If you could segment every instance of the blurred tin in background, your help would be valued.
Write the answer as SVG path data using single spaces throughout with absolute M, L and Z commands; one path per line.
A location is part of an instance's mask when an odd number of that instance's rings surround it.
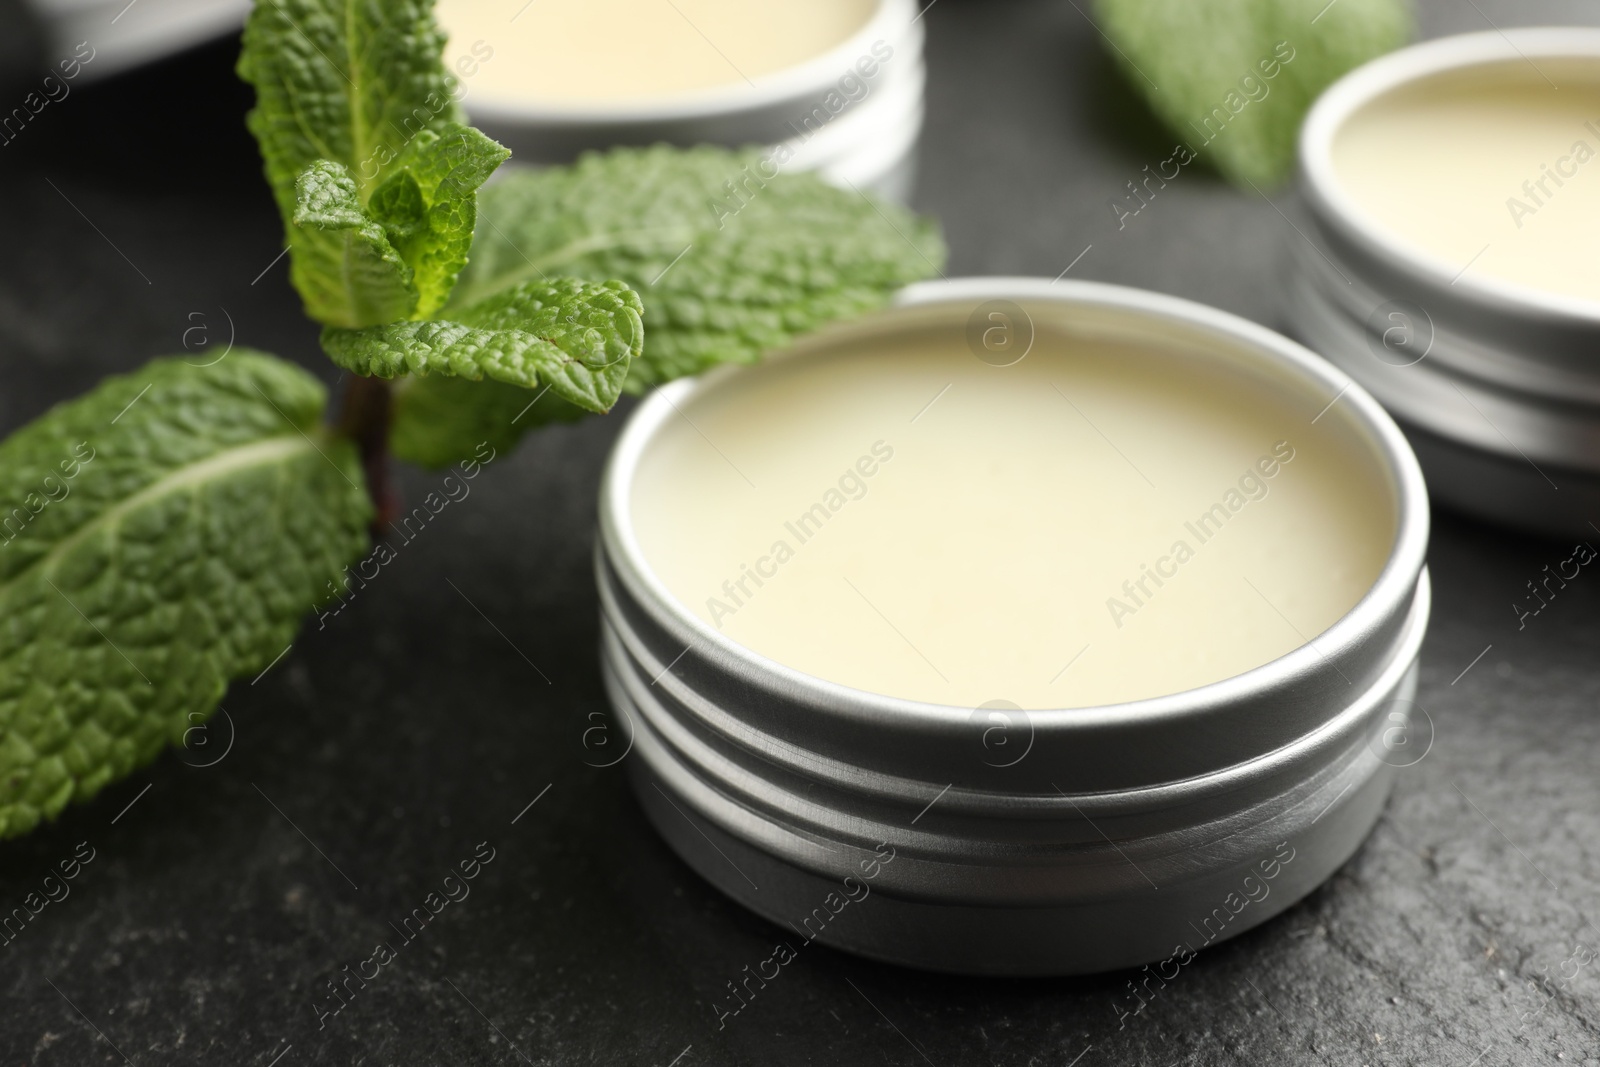
M 914 0 L 829 0 L 825 3 L 737 4 L 724 0 L 691 0 L 646 8 L 628 0 L 595 0 L 584 5 L 528 5 L 527 0 L 441 0 L 436 16 L 452 37 L 445 59 L 462 83 L 460 98 L 474 124 L 511 149 L 519 162 L 562 163 L 589 149 L 658 143 L 772 146 L 772 166 L 781 171 L 818 171 L 828 180 L 904 201 L 914 178 L 915 147 L 923 122 L 923 30 Z M 561 58 L 555 67 L 546 60 L 551 36 L 561 38 Z
M 1540 27 L 1451 37 L 1410 47 L 1365 65 L 1330 87 L 1309 114 L 1300 139 L 1301 185 L 1314 222 L 1313 241 L 1294 240 L 1291 320 L 1304 340 L 1370 390 L 1398 418 L 1416 449 L 1436 499 L 1476 516 L 1544 533 L 1591 536 L 1600 510 L 1600 304 L 1594 295 L 1600 264 L 1592 242 L 1600 168 L 1582 169 L 1600 148 L 1600 30 Z M 1375 118 L 1386 126 L 1392 166 L 1380 195 L 1364 193 L 1347 157 Z M 1455 231 L 1430 242 L 1416 237 L 1430 212 Z M 1430 132 L 1420 108 L 1438 111 Z

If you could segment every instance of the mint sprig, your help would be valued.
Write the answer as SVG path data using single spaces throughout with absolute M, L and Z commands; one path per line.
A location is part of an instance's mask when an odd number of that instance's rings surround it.
M 257 91 L 249 119 L 290 244 L 290 276 L 333 361 L 352 373 L 338 418 L 329 418 L 324 388 L 303 371 L 265 354 L 238 349 L 210 367 L 163 359 L 45 414 L 0 447 L 0 839 L 21 833 L 130 772 L 212 713 L 231 679 L 261 671 L 285 652 L 303 616 L 331 596 L 344 566 L 366 550 L 368 525 L 389 505 L 388 453 L 435 465 L 511 444 L 530 427 L 610 409 L 621 394 L 721 362 L 747 361 L 826 321 L 882 303 L 897 286 L 936 271 L 944 252 L 933 227 L 907 213 L 801 175 L 746 182 L 757 156 L 710 149 L 622 151 L 534 174 L 512 175 L 484 195 L 496 237 L 477 234 L 480 189 L 509 153 L 461 120 L 428 0 L 258 0 L 247 23 L 239 72 Z M 754 196 L 728 201 L 730 181 Z
M 211 714 L 231 679 L 261 671 L 286 649 L 306 612 L 326 598 L 342 567 L 364 552 L 370 508 L 353 448 L 322 426 L 327 393 L 309 374 L 268 356 L 237 349 L 212 368 L 161 359 L 53 410 L 0 444 L 0 507 L 30 517 L 0 545 L 0 783 L 0 838 L 16 835 L 129 773 Z

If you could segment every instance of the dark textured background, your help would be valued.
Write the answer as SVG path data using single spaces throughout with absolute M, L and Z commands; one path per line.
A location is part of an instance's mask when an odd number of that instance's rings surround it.
M 1372 840 L 1322 890 L 1268 925 L 1206 952 L 1121 1031 L 1112 1007 L 1127 976 L 1064 981 L 963 980 L 912 973 L 811 948 L 721 1033 L 710 1005 L 728 980 L 769 953 L 775 930 L 718 896 L 670 855 L 643 821 L 617 768 L 596 771 L 579 738 L 603 703 L 596 662 L 597 617 L 589 557 L 597 475 L 619 417 L 547 431 L 494 465 L 339 617 L 308 625 L 288 656 L 258 683 L 235 685 L 204 749 L 170 754 L 51 827 L 0 849 L 0 906 L 9 911 L 85 839 L 99 855 L 0 957 L 0 1064 L 305 1064 L 1007 1064 L 1600 1064 L 1600 959 L 1572 973 L 1574 949 L 1600 950 L 1589 916 L 1600 903 L 1599 579 L 1586 572 L 1519 633 L 1511 606 L 1527 580 L 1571 551 L 1438 514 L 1432 550 L 1437 602 L 1418 697 L 1438 729 L 1430 756 L 1405 772 Z M 49 107 L 0 158 L 0 427 L 8 430 L 102 377 L 179 348 L 186 328 L 204 325 L 214 346 L 229 335 L 325 369 L 279 262 L 279 225 L 239 118 L 248 104 L 226 43 L 73 95 Z M 928 13 L 929 112 L 918 206 L 943 218 L 953 251 L 951 273 L 1055 274 L 1092 243 L 1073 275 L 1145 286 L 1200 299 L 1279 327 L 1278 264 L 1293 232 L 1272 206 L 1191 168 L 1119 234 L 1105 201 L 1168 145 L 1105 62 L 1094 29 L 1070 2 L 943 0 Z M 455 904 L 321 1032 L 311 1005 L 328 976 L 359 959 L 485 838 L 498 852 L 463 903 Z M 1593 3 L 1444 0 L 1423 11 L 1426 35 L 1530 22 L 1600 20 Z M 413 498 L 432 480 L 408 476 Z

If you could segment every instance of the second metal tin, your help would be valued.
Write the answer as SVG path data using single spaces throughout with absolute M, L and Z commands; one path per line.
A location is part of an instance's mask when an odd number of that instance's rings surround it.
M 725 87 L 666 95 L 658 99 L 584 105 L 550 104 L 482 91 L 469 91 L 463 102 L 473 122 L 513 151 L 522 163 L 565 163 L 585 151 L 621 145 L 769 145 L 781 170 L 817 171 L 829 181 L 871 191 L 901 202 L 908 200 L 915 173 L 915 147 L 923 125 L 924 31 L 913 0 L 882 0 L 868 23 L 838 46 L 795 67 Z
M 1600 366 L 1593 358 L 1600 341 L 1600 304 L 1475 274 L 1415 247 L 1377 224 L 1340 186 L 1333 163 L 1335 139 L 1351 115 L 1398 90 L 1439 78 L 1473 78 L 1515 67 L 1535 76 L 1539 64 L 1585 64 L 1600 72 L 1600 30 L 1540 27 L 1444 38 L 1401 50 L 1361 67 L 1336 83 L 1317 101 L 1304 124 L 1300 144 L 1301 186 L 1314 222 L 1311 242 L 1294 240 L 1290 319 L 1304 340 L 1367 387 L 1405 426 L 1438 500 L 1477 516 L 1544 533 L 1590 536 L 1600 511 Z M 1403 159 L 1399 166 L 1422 166 L 1426 160 Z

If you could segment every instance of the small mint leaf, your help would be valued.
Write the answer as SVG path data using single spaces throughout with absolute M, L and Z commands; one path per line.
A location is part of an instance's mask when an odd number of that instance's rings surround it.
M 420 188 L 414 176 L 404 171 L 391 175 L 373 195 L 368 206 L 372 219 L 383 227 L 391 243 L 397 246 L 409 241 L 425 230 L 427 223 L 427 208 Z
M 384 226 L 370 218 L 360 202 L 356 184 L 342 164 L 321 159 L 308 166 L 296 183 L 297 200 L 291 233 L 291 277 L 311 317 L 328 324 L 349 327 L 367 326 L 410 316 L 419 301 L 413 271 L 392 244 Z
M 378 271 L 371 261 L 388 259 L 366 222 L 346 212 L 342 228 L 349 258 L 326 246 L 309 246 L 295 220 L 303 215 L 304 178 L 313 168 L 342 167 L 341 197 L 363 212 L 371 196 L 416 148 L 419 139 L 437 139 L 459 129 L 460 110 L 452 92 L 460 86 L 440 61 L 445 39 L 432 18 L 432 0 L 258 0 L 246 23 L 238 73 L 256 89 L 256 105 L 246 120 L 259 145 L 292 252 L 291 275 L 310 315 L 328 325 L 354 328 L 411 316 L 418 305 L 417 292 L 402 300 L 416 273 L 425 289 L 423 315 L 438 307 L 460 263 L 409 263 L 403 286 L 391 271 Z M 416 233 L 395 228 L 395 237 L 414 241 Z M 298 262 L 310 253 L 317 261 L 306 266 Z M 338 273 L 340 266 L 351 268 L 352 277 Z
M 160 359 L 129 375 L 108 379 L 88 395 L 54 408 L 0 445 L 0 839 L 21 834 L 148 761 L 210 715 L 232 678 L 257 675 L 285 651 L 305 613 L 325 599 L 344 566 L 366 549 L 370 508 L 355 450 L 323 429 L 326 390 L 305 372 L 272 357 L 237 349 L 212 367 Z
M 372 217 L 386 227 L 389 237 L 405 261 L 413 268 L 419 300 L 412 317 L 430 318 L 445 304 L 467 259 L 476 223 L 478 189 L 509 155 L 509 151 L 472 127 L 450 123 L 439 132 L 425 131 L 413 138 L 395 164 L 395 171 L 375 192 L 368 206 Z
M 1292 169 L 1300 121 L 1321 91 L 1347 71 L 1406 42 L 1413 24 L 1407 0 L 1201 0 L 1097 0 L 1099 22 L 1130 82 L 1185 145 L 1235 183 L 1265 187 L 1282 181 Z
M 359 185 L 363 200 L 384 179 L 410 139 L 422 130 L 440 130 L 461 117 L 453 92 L 459 85 L 440 62 L 446 38 L 433 21 L 431 0 L 258 0 L 247 21 L 237 73 L 256 88 L 256 105 L 246 120 L 261 149 L 267 177 L 286 222 L 295 211 L 295 179 L 312 163 L 322 158 L 345 165 Z
M 559 279 L 518 285 L 469 306 L 454 309 L 449 320 L 392 323 L 363 329 L 325 329 L 322 338 L 323 348 L 337 364 L 357 374 L 379 377 L 442 375 L 473 380 L 487 378 L 527 389 L 549 388 L 553 395 L 592 412 L 605 412 L 615 403 L 631 362 L 643 346 L 642 304 L 637 294 L 618 281 L 599 284 Z

